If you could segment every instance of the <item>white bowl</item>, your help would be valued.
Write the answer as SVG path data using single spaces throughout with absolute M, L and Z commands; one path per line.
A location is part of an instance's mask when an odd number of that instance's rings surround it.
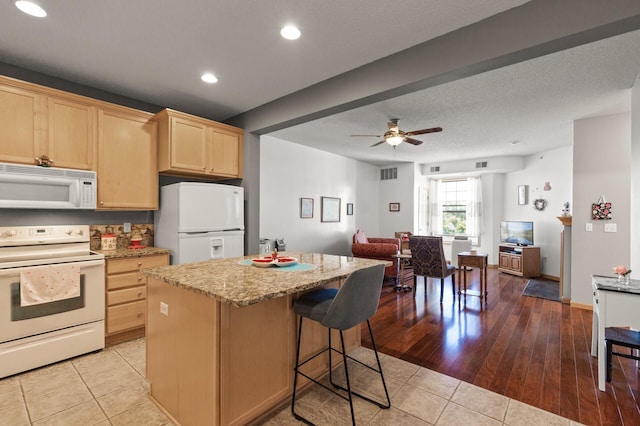
M 292 257 L 278 257 L 276 260 L 276 266 L 281 267 L 285 267 L 292 266 L 297 264 L 297 259 Z
M 259 258 L 257 259 L 252 259 L 252 264 L 255 266 L 263 268 L 270 267 L 276 263 L 270 258 L 269 259 L 263 258 Z

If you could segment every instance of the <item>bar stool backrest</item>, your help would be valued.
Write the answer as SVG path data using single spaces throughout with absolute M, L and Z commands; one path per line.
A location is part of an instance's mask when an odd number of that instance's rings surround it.
M 380 264 L 353 272 L 347 278 L 333 300 L 322 322 L 325 327 L 341 330 L 346 330 L 355 326 L 365 321 L 374 315 L 377 311 L 384 275 L 384 265 Z

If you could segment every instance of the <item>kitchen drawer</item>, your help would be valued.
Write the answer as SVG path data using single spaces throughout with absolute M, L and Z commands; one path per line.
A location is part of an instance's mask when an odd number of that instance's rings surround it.
M 147 283 L 146 276 L 136 271 L 136 272 L 127 273 L 116 275 L 106 276 L 106 286 L 107 290 L 121 289 L 122 288 L 143 285 Z
M 109 259 L 106 263 L 106 274 L 113 274 L 137 271 L 141 269 L 168 265 L 168 258 L 166 254 L 154 255 L 120 259 Z
M 146 299 L 146 288 L 147 287 L 143 286 L 125 289 L 109 291 L 107 294 L 107 306 L 111 306 L 129 302 L 144 300 Z
M 146 300 L 135 302 L 133 302 L 107 308 L 107 316 L 106 333 L 109 334 L 133 328 L 144 326 L 146 321 Z

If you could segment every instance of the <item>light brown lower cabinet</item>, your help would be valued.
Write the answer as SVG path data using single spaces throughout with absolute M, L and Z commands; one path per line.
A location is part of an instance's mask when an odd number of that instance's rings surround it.
M 140 272 L 141 269 L 169 264 L 168 254 L 160 254 L 137 257 L 112 259 L 106 259 L 106 314 L 105 337 L 106 344 L 110 345 L 145 336 L 147 287 L 147 277 Z
M 147 378 L 151 384 L 151 395 L 175 421 L 182 425 L 239 425 L 248 423 L 276 407 L 291 396 L 296 343 L 297 321 L 292 308 L 292 296 L 286 296 L 239 308 L 221 303 L 211 298 L 149 278 L 148 291 L 147 360 Z M 314 322 L 304 320 L 301 357 L 315 353 L 327 345 L 327 329 Z M 307 372 L 318 377 L 327 372 L 328 358 L 324 356 L 307 365 Z M 360 327 L 355 327 L 347 332 L 346 341 L 349 351 L 360 345 Z

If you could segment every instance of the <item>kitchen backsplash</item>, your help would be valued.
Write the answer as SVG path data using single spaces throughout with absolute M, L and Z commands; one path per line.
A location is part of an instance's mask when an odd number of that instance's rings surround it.
M 141 238 L 141 245 L 149 247 L 154 245 L 154 224 L 131 224 L 131 232 L 124 232 L 124 227 L 122 223 L 118 224 L 112 225 L 90 225 L 90 246 L 91 250 L 101 250 L 101 238 L 103 234 L 112 233 L 116 236 L 116 245 L 118 249 L 125 248 L 133 244 L 131 242 L 132 237 L 139 233 Z

